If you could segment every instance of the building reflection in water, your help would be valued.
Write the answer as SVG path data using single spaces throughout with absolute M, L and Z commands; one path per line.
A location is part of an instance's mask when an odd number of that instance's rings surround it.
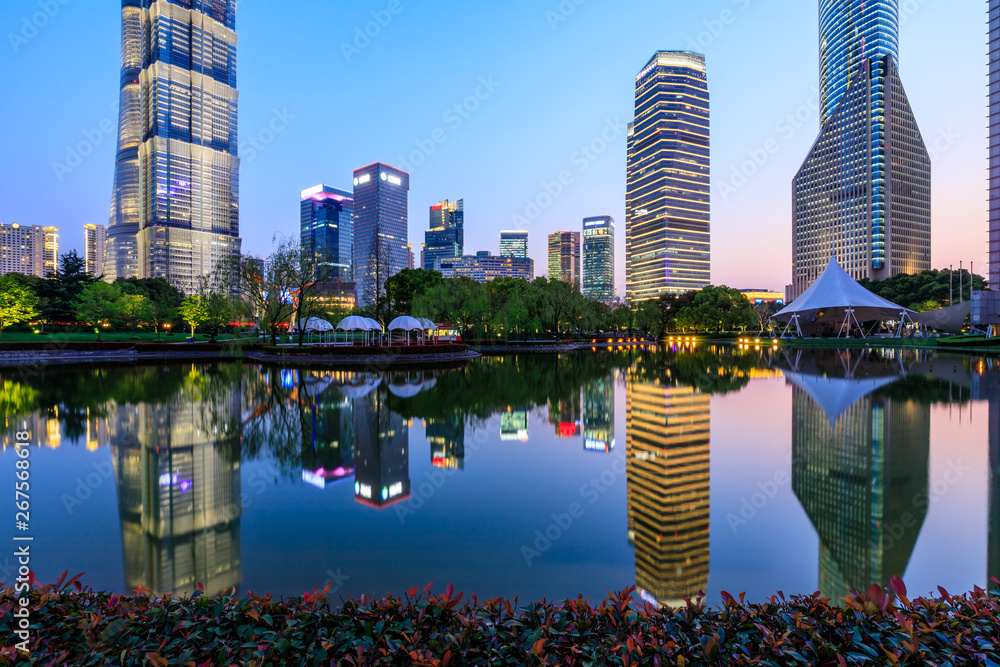
M 453 414 L 443 418 L 426 418 L 425 423 L 426 436 L 430 446 L 431 462 L 435 467 L 464 470 L 465 444 L 465 428 L 464 417 L 460 414 Z
M 585 450 L 601 452 L 609 452 L 615 447 L 614 426 L 614 396 L 615 376 L 611 375 L 605 378 L 593 381 L 584 386 L 583 393 L 583 433 Z
M 303 384 L 312 386 L 301 394 L 308 398 L 303 415 L 304 422 L 302 430 L 302 481 L 320 488 L 350 478 L 354 472 L 355 437 L 354 428 L 354 413 L 352 400 L 342 394 L 324 375 L 308 374 L 303 377 Z
M 987 372 L 973 375 L 974 385 L 979 398 L 987 400 L 989 404 L 988 444 L 989 448 L 989 491 L 988 502 L 989 522 L 987 576 L 987 590 L 1000 590 L 1000 584 L 993 579 L 1000 580 L 1000 368 L 996 368 L 997 362 L 993 360 L 988 361 L 983 360 L 982 365 L 989 363 L 990 368 Z
M 500 437 L 501 441 L 509 441 L 518 440 L 522 442 L 527 442 L 529 437 L 529 412 L 527 408 L 520 408 L 518 409 L 509 407 L 504 411 L 500 412 Z
M 382 508 L 408 498 L 410 494 L 409 461 L 409 430 L 407 421 L 400 415 L 389 410 L 383 391 L 377 387 L 373 387 L 354 400 L 355 461 L 355 501 L 378 508 Z
M 239 415 L 240 393 L 237 385 L 220 400 L 206 401 L 182 391 L 163 403 L 118 406 L 110 424 L 110 438 L 119 503 L 126 589 L 131 590 L 141 587 L 158 595 L 192 593 L 200 582 L 209 596 L 241 583 L 240 536 L 240 466 L 237 447 L 234 460 L 231 440 L 240 436 L 225 431 L 230 417 Z
M 569 438 L 579 434 L 581 422 L 581 412 L 580 395 L 578 393 L 567 398 L 550 398 L 548 402 L 549 425 L 554 426 L 554 433 L 557 438 Z
M 630 379 L 627 383 L 627 435 L 626 451 L 628 524 L 629 538 L 635 549 L 636 581 L 642 598 L 654 604 L 677 605 L 707 589 L 709 569 L 710 449 L 710 419 L 711 397 L 691 387 L 671 387 L 658 382 Z
M 849 363 L 846 377 L 790 372 L 785 376 L 793 386 L 792 487 L 818 534 L 820 542 L 819 586 L 822 596 L 836 600 L 854 591 L 867 590 L 872 583 L 887 584 L 893 575 L 903 576 L 927 513 L 930 436 L 930 405 L 911 399 L 890 398 L 874 392 L 896 381 L 900 376 L 852 378 Z

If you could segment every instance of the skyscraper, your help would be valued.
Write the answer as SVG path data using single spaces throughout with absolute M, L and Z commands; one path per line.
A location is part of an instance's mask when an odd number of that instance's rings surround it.
M 28 226 L 13 223 L 11 224 L 0 224 L 0 274 L 17 273 L 45 278 L 56 273 L 58 266 L 59 229 L 55 227 L 34 225 Z
M 584 218 L 583 224 L 582 293 L 584 297 L 609 304 L 614 298 L 614 220 L 609 216 Z
M 430 207 L 430 214 L 429 227 L 425 234 L 425 241 L 423 253 L 422 268 L 429 270 L 438 270 L 437 262 L 443 258 L 461 257 L 464 253 L 464 203 L 461 199 L 454 202 L 442 201 Z
M 548 280 L 558 280 L 572 284 L 579 287 L 580 283 L 580 232 L 556 232 L 548 236 Z
M 104 264 L 106 244 L 106 227 L 103 225 L 97 225 L 85 224 L 84 255 L 86 273 L 91 276 L 96 277 L 100 276 L 104 271 Z
M 989 201 L 989 281 L 991 289 L 1000 291 L 1000 0 L 988 0 L 989 6 L 988 22 L 989 30 L 989 142 L 990 146 L 989 171 L 990 196 Z
M 705 287 L 710 283 L 710 179 L 709 96 L 704 55 L 689 52 L 659 51 L 635 77 L 635 118 L 628 131 L 627 151 L 626 222 L 626 295 L 633 301 L 645 301 L 669 293 L 680 293 Z
M 142 139 L 142 113 L 140 99 L 140 76 L 143 60 L 142 0 L 122 0 L 122 31 L 118 138 L 112 196 L 106 242 L 104 274 L 111 279 L 139 277 L 137 242 L 141 213 L 139 146 Z
M 904 272 L 910 274 L 930 269 L 931 231 L 931 170 L 930 159 L 898 74 L 898 0 L 820 0 L 820 49 L 821 133 L 793 181 L 793 266 L 792 297 L 797 297 L 819 276 L 833 255 L 852 278 L 885 279 Z
M 408 266 L 407 236 L 408 232 L 408 205 L 409 174 L 379 162 L 354 170 L 354 268 L 359 303 L 363 306 L 372 305 L 383 292 L 386 280 Z
M 353 211 L 354 203 L 353 194 L 322 184 L 302 191 L 300 210 L 300 240 L 303 253 L 312 259 L 315 277 L 323 281 L 338 280 L 349 282 L 353 280 L 352 262 L 353 258 Z
M 500 256 L 524 259 L 528 259 L 528 232 L 525 230 L 502 230 L 500 233 Z
M 114 275 L 136 275 L 149 278 L 163 277 L 186 293 L 194 293 L 202 277 L 210 273 L 219 261 L 239 252 L 239 160 L 238 156 L 235 22 L 236 0 L 189 0 L 182 2 L 163 0 L 123 0 L 123 45 L 119 145 L 109 233 L 108 266 L 114 265 Z

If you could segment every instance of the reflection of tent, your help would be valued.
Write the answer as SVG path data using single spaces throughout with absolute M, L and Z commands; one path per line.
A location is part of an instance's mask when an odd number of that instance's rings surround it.
M 311 317 L 305 320 L 301 320 L 290 329 L 290 333 L 297 333 L 300 329 L 306 332 L 325 332 L 332 331 L 334 328 L 331 323 L 323 319 L 314 317 Z
M 388 387 L 389 391 L 399 398 L 411 398 L 424 390 L 424 385 L 421 383 L 417 384 L 390 384 Z
M 865 322 L 879 320 L 892 320 L 900 322 L 899 334 L 904 320 L 911 319 L 912 312 L 874 294 L 860 285 L 840 267 L 835 258 L 831 257 L 829 264 L 820 276 L 804 291 L 802 295 L 774 316 L 774 320 L 788 323 L 786 330 L 794 324 L 802 336 L 801 326 L 820 323 L 827 323 L 842 326 Z
M 381 384 L 382 379 L 380 376 L 373 378 L 367 378 L 357 383 L 346 384 L 339 387 L 340 392 L 347 398 L 361 398 L 367 395 Z
M 901 376 L 856 379 L 838 378 L 785 371 L 784 376 L 809 396 L 823 411 L 829 419 L 831 427 L 835 426 L 840 416 L 848 409 L 870 393 L 899 380 Z

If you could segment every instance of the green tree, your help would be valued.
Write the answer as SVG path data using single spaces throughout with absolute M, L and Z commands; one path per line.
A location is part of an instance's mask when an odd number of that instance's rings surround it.
M 94 281 L 85 287 L 76 302 L 75 311 L 76 316 L 79 320 L 90 324 L 97 329 L 98 337 L 98 342 L 100 342 L 103 327 L 117 317 L 119 310 L 119 301 L 122 295 L 120 286 L 99 281 Z
M 119 298 L 117 303 L 118 309 L 118 315 L 121 320 L 135 332 L 142 323 L 150 320 L 154 315 L 154 306 L 144 294 L 122 294 Z
M 684 328 L 721 331 L 743 331 L 753 326 L 756 319 L 752 305 L 746 297 L 738 290 L 722 286 L 709 286 L 698 292 L 690 306 L 682 308 L 677 316 L 677 323 Z
M 211 342 L 215 342 L 216 336 L 228 327 L 232 319 L 234 312 L 231 302 L 223 293 L 213 291 L 203 298 L 204 316 L 203 325 L 209 334 Z
M 14 325 L 28 320 L 38 315 L 38 297 L 22 281 L 10 274 L 0 276 L 0 335 L 7 326 Z
M 71 323 L 77 319 L 76 305 L 86 287 L 96 282 L 95 278 L 86 273 L 86 262 L 74 249 L 61 256 L 56 273 L 40 281 L 38 294 L 41 300 L 41 315 L 46 322 Z
M 397 316 L 404 315 L 412 315 L 416 297 L 441 284 L 443 280 L 442 274 L 438 271 L 419 269 L 404 269 L 386 281 L 386 298 L 388 299 L 389 311 L 386 317 L 390 320 Z
M 935 300 L 945 306 L 950 305 L 949 296 L 953 295 L 954 303 L 971 300 L 971 292 L 986 289 L 989 283 L 983 276 L 970 274 L 968 270 L 956 270 L 952 272 L 945 270 L 931 270 L 913 274 L 899 274 L 885 280 L 873 281 L 866 278 L 859 281 L 862 286 L 876 294 L 898 305 L 913 309 L 914 305 Z
M 207 305 L 201 296 L 195 295 L 184 298 L 178 310 L 181 317 L 191 327 L 191 337 L 194 337 L 196 328 L 208 319 L 208 314 Z

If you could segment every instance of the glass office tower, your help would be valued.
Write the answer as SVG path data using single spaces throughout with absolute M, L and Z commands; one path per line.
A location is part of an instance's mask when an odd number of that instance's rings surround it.
M 569 283 L 579 287 L 580 283 L 580 232 L 556 232 L 548 236 L 548 277 L 550 281 L 557 280 Z
M 587 217 L 583 221 L 582 293 L 584 297 L 610 304 L 614 296 L 614 220 L 610 216 Z
M 392 276 L 407 267 L 409 252 L 407 246 L 409 173 L 381 163 L 375 163 L 354 171 L 354 265 L 359 305 L 366 306 L 373 304 L 384 291 L 385 282 Z
M 523 259 L 528 259 L 528 232 L 525 230 L 501 230 L 500 235 L 500 257 L 507 257 Z
M 313 262 L 315 279 L 324 281 L 337 280 L 348 282 L 353 280 L 352 262 L 353 258 L 353 194 L 322 184 L 301 192 L 300 217 L 300 239 L 302 251 Z
M 990 189 L 989 206 L 989 281 L 991 289 L 1000 291 L 1000 0 L 989 0 L 989 133 L 989 185 Z
M 898 73 L 898 9 L 897 0 L 879 0 L 862 3 L 851 0 L 820 0 L 820 39 L 821 133 L 793 182 L 793 277 L 791 298 L 797 297 L 818 277 L 833 255 L 853 278 L 885 279 L 901 273 L 911 274 L 930 269 L 931 227 L 931 162 Z
M 141 210 L 139 166 L 139 147 L 141 136 L 141 118 L 139 77 L 142 67 L 142 0 L 122 0 L 122 28 L 119 119 L 118 137 L 112 198 L 102 272 L 110 279 L 139 277 L 137 242 Z
M 659 51 L 636 76 L 635 118 L 628 131 L 626 206 L 626 290 L 631 301 L 645 301 L 669 293 L 682 293 L 708 286 L 710 282 L 710 179 L 709 96 L 704 55 L 689 52 Z
M 429 270 L 439 270 L 437 263 L 442 258 L 462 257 L 464 253 L 464 208 L 463 199 L 454 202 L 442 201 L 430 207 L 429 227 L 425 234 L 425 242 L 423 251 L 422 268 Z

